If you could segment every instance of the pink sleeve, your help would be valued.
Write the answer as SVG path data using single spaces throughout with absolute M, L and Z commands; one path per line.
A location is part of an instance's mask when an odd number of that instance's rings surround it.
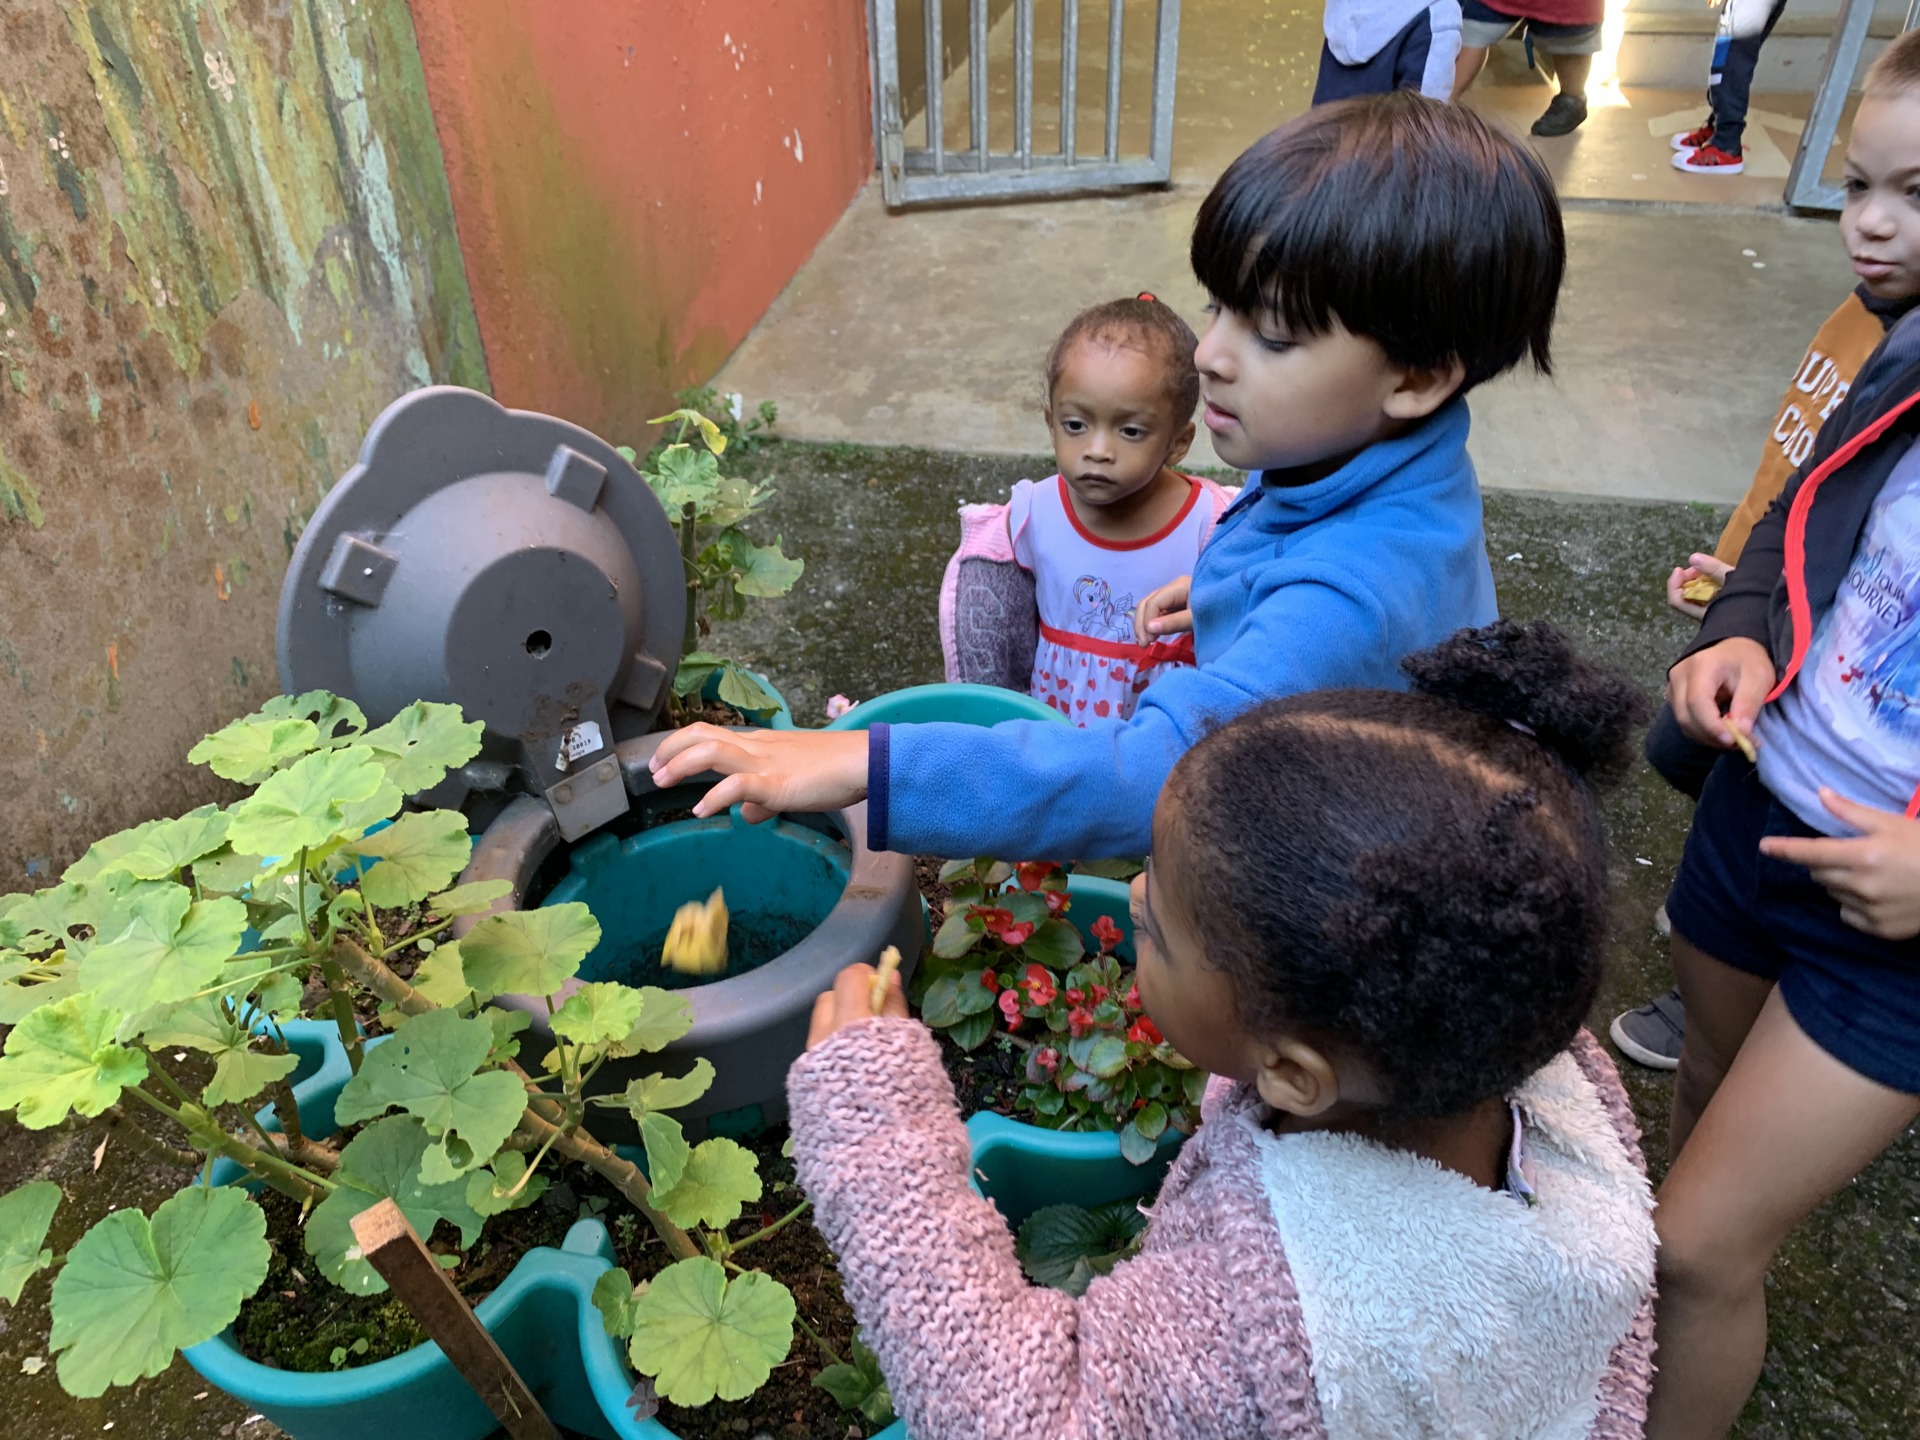
M 802 1057 L 789 1073 L 788 1088 L 798 1176 L 815 1205 L 816 1222 L 837 1255 L 847 1295 L 914 1440 L 1066 1438 L 1317 1434 L 1318 1412 L 1297 1399 L 1307 1380 L 1303 1328 L 1261 1324 L 1261 1338 L 1249 1345 L 1241 1331 L 1248 1314 L 1265 1319 L 1242 1268 L 1284 1273 L 1275 1232 L 1269 1254 L 1195 1239 L 1191 1225 L 1171 1225 L 1187 1242 L 1154 1247 L 1094 1283 L 1081 1301 L 1029 1284 L 1017 1263 L 1011 1233 L 996 1208 L 970 1190 L 968 1138 L 933 1038 L 917 1021 L 883 1019 L 850 1027 Z M 1271 1422 L 1272 1376 L 1251 1373 L 1245 1355 L 1278 1344 L 1291 1346 L 1278 1370 L 1309 1428 Z
M 1600 1386 L 1598 1410 L 1586 1440 L 1643 1440 L 1654 1364 L 1653 1320 L 1655 1295 L 1649 1290 L 1626 1336 L 1616 1345 Z M 1576 1061 L 1595 1086 L 1625 1148 L 1637 1166 L 1644 1172 L 1645 1162 L 1640 1143 L 1641 1133 L 1615 1065 L 1590 1032 L 1582 1029 L 1570 1050 Z
M 1009 507 L 1004 504 L 968 504 L 960 507 L 961 542 L 945 568 L 939 594 L 937 621 L 943 656 L 945 679 L 954 683 L 960 676 L 957 643 L 958 628 L 957 607 L 962 562 L 972 558 L 1013 564 L 1015 560 L 1009 525 Z

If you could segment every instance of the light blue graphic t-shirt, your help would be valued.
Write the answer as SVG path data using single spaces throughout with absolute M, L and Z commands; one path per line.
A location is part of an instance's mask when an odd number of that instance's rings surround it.
M 1902 457 L 1871 507 L 1859 544 L 1833 605 L 1817 627 L 1801 672 L 1784 696 L 1763 711 L 1756 728 L 1759 774 L 1766 787 L 1807 825 L 1830 836 L 1853 833 L 1820 800 L 1817 789 L 1823 784 L 1844 797 L 1885 811 L 1904 812 L 1920 778 L 1920 444 Z

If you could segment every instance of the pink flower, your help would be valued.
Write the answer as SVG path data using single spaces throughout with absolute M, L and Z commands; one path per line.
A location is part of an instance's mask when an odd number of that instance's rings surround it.
M 841 694 L 834 694 L 826 703 L 825 711 L 828 721 L 836 720 L 850 711 L 858 703 Z
M 1091 989 L 1090 1000 L 1093 1005 L 1100 1005 L 1108 996 L 1109 992 L 1107 987 L 1095 984 Z
M 988 933 L 997 935 L 999 931 L 1012 924 L 1013 918 L 1011 912 L 1002 908 L 975 905 L 969 908 L 969 918 L 978 918 Z
M 1060 1059 L 1058 1051 L 1051 1047 L 1045 1047 L 1035 1051 L 1034 1058 L 1036 1063 L 1050 1072 L 1057 1071 Z
M 1122 932 L 1111 917 L 1103 915 L 1096 920 L 1091 928 L 1091 932 L 1100 945 L 1101 954 L 1110 953 L 1119 945 L 1124 937 Z
M 1016 873 L 1019 885 L 1023 891 L 1033 892 L 1041 889 L 1046 880 L 1059 869 L 1057 862 L 1020 862 L 1016 867 Z
M 1001 988 L 1001 982 L 996 972 L 990 967 L 981 972 L 981 985 L 991 993 L 997 993 Z
M 1049 890 L 1044 892 L 1044 897 L 1050 916 L 1059 916 L 1067 910 L 1069 902 L 1069 898 L 1066 892 L 1061 890 Z
M 1019 994 L 1015 988 L 1006 988 L 999 992 L 997 1004 L 1008 1025 L 1008 1030 L 1017 1030 L 1022 1020 Z
M 1078 988 L 1070 988 L 1065 993 L 1065 997 L 1070 1006 L 1082 1006 L 1085 1002 L 1085 992 Z
M 1094 1017 L 1091 1011 L 1081 1006 L 1075 1006 L 1069 1010 L 1068 1019 L 1070 1033 L 1073 1038 L 1080 1038 L 1087 1034 L 1094 1027 Z
M 1127 1040 L 1150 1045 L 1158 1045 L 1164 1043 L 1164 1037 L 1150 1017 L 1141 1015 L 1127 1031 Z
M 1129 988 L 1124 1000 L 1124 1006 L 1130 1012 L 1138 1013 L 1143 1007 L 1137 982 Z
M 1057 990 L 1051 973 L 1042 966 L 1036 963 L 1027 966 L 1021 988 L 1025 988 L 1030 1003 L 1042 1007 L 1051 1006 L 1057 995 Z
M 1016 924 L 1010 924 L 996 933 L 996 938 L 1009 947 L 1016 947 L 1025 943 L 1033 934 L 1036 928 L 1034 922 L 1023 922 Z

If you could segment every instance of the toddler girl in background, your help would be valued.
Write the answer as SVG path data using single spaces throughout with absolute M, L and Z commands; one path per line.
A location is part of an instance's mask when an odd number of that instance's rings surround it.
M 1213 1076 L 1199 1128 L 1167 1175 L 1140 1252 L 1074 1298 L 1026 1283 L 1001 1214 L 969 1189 L 969 1145 L 938 1050 L 892 980 L 881 1017 L 870 1013 L 868 966 L 850 966 L 816 1006 L 809 1048 L 787 1079 L 797 1166 L 858 1317 L 915 1440 L 1089 1436 L 1407 1440 L 1428 1436 L 1639 1438 L 1649 1383 L 1654 1230 L 1637 1132 L 1616 1072 L 1582 1024 L 1601 978 L 1608 907 L 1606 845 L 1588 781 L 1622 771 L 1642 700 L 1627 682 L 1584 665 L 1552 627 L 1500 622 L 1407 658 L 1413 691 L 1323 690 L 1265 703 L 1200 740 L 1174 768 L 1153 815 L 1151 865 L 1133 889 L 1139 993 L 1166 1039 Z
M 1092 307 L 1076 316 L 1054 343 L 1046 363 L 1046 417 L 1059 473 L 1043 481 L 1017 481 L 1007 503 L 962 506 L 962 545 L 949 563 L 941 591 L 940 624 L 947 679 L 1023 689 L 1083 725 L 1092 718 L 1131 717 L 1136 697 L 1169 666 L 1195 664 L 1191 637 L 1137 644 L 1132 612 L 1140 599 L 1191 570 L 1217 519 L 1238 492 L 1173 469 L 1193 442 L 1200 383 L 1194 360 L 1197 338 L 1180 316 L 1149 293 Z

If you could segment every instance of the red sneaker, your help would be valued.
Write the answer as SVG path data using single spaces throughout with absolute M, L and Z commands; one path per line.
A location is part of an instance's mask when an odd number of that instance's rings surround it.
M 1676 151 L 1694 150 L 1707 145 L 1712 141 L 1716 128 L 1714 118 L 1710 115 L 1702 125 L 1690 131 L 1674 134 L 1671 138 L 1672 149 Z
M 1676 169 L 1696 174 L 1737 175 L 1744 171 L 1744 160 L 1741 155 L 1728 153 L 1709 143 L 1691 150 L 1675 152 L 1671 160 Z

